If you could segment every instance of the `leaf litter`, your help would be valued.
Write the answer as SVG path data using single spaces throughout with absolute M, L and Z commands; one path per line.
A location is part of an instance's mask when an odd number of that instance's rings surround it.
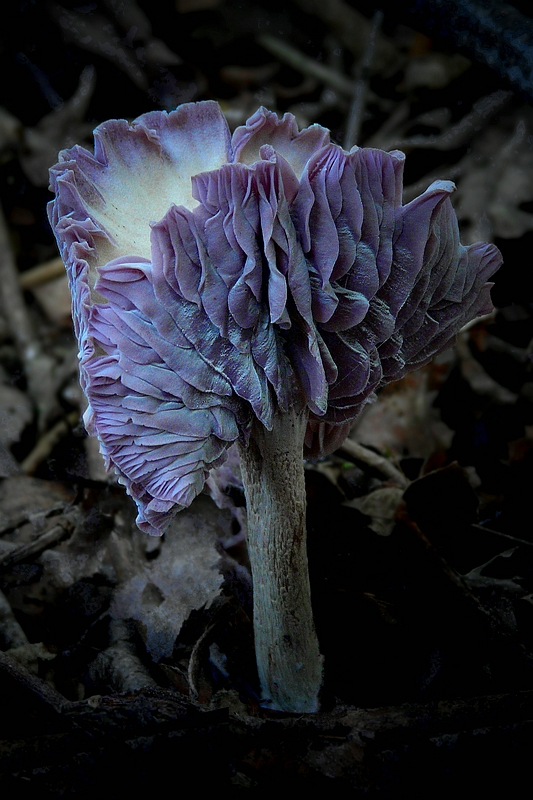
M 496 313 L 460 334 L 458 348 L 380 394 L 353 427 L 353 447 L 307 465 L 309 556 L 317 630 L 327 665 L 321 714 L 298 720 L 260 710 L 251 636 L 251 587 L 246 550 L 246 514 L 236 458 L 211 474 L 208 490 L 161 540 L 147 538 L 135 529 L 133 509 L 74 419 L 83 409 L 65 303 L 46 281 L 37 288 L 19 286 L 25 317 L 5 311 L 0 326 L 0 468 L 0 690 L 11 699 L 0 723 L 0 785 L 18 790 L 25 781 L 60 797 L 63 785 L 114 788 L 103 752 L 107 747 L 124 788 L 175 763 L 176 745 L 196 781 L 246 789 L 324 785 L 371 795 L 408 782 L 412 796 L 421 796 L 425 780 L 458 782 L 464 764 L 481 784 L 496 780 L 488 765 L 505 762 L 519 777 L 530 745 L 527 721 L 533 719 L 533 576 L 530 491 L 533 468 L 532 284 L 527 264 L 533 228 L 533 120 L 529 102 L 468 55 L 386 17 L 368 79 L 360 144 L 408 151 L 406 202 L 436 178 L 453 178 L 463 241 L 496 240 L 506 259 L 493 291 Z M 20 22 L 29 34 L 45 30 L 57 56 L 36 45 L 30 58 L 16 60 L 16 35 L 1 54 L 9 70 L 15 69 L 26 92 L 6 94 L 0 114 L 1 187 L 11 258 L 2 265 L 15 281 L 58 256 L 44 221 L 46 173 L 60 148 L 84 142 L 98 121 L 210 96 L 220 100 L 232 127 L 242 123 L 259 104 L 294 113 L 301 124 L 324 123 L 342 141 L 353 86 L 363 49 L 349 31 L 370 29 L 363 3 L 295 4 L 277 13 L 264 3 L 253 4 L 253 25 L 228 2 L 189 3 L 164 13 L 130 2 L 20 10 Z M 276 56 L 257 42 L 257 30 L 277 35 Z M 50 755 L 51 738 L 62 743 L 62 755 Z

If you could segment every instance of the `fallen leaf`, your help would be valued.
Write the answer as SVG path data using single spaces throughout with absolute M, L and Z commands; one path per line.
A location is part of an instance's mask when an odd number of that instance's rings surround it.
M 399 506 L 402 501 L 404 490 L 396 487 L 382 487 L 364 496 L 347 501 L 343 505 L 351 508 L 355 508 L 372 519 L 369 526 L 374 532 L 381 536 L 390 536 L 396 523 L 396 512 Z
M 116 589 L 111 606 L 111 615 L 117 619 L 133 619 L 137 621 L 147 649 L 155 661 L 171 656 L 175 640 L 183 624 L 192 611 L 210 605 L 220 593 L 223 578 L 217 567 L 221 557 L 215 546 L 222 533 L 217 523 L 217 509 L 207 497 L 198 497 L 191 507 L 176 516 L 161 542 L 160 552 L 155 559 L 146 561 L 140 570 Z
M 438 410 L 433 405 L 437 392 L 434 386 L 440 383 L 449 370 L 454 358 L 450 351 L 437 357 L 431 365 L 411 373 L 401 380 L 386 388 L 380 393 L 376 402 L 366 406 L 352 429 L 351 438 L 368 446 L 372 446 L 385 453 L 391 453 L 398 457 L 412 456 L 426 459 L 437 450 L 446 449 L 451 443 L 453 432 L 442 421 Z

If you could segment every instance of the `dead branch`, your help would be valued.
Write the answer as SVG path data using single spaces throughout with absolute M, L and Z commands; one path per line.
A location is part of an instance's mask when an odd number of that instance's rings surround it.
M 28 290 L 44 284 L 57 278 L 65 275 L 65 268 L 61 258 L 57 257 L 34 267 L 20 274 L 19 280 L 19 284 L 22 290 Z
M 348 437 L 339 449 L 359 461 L 377 470 L 402 488 L 406 488 L 410 483 L 406 476 L 393 464 L 391 460 L 379 455 L 372 450 L 356 442 Z
M 21 545 L 11 550 L 0 557 L 0 570 L 7 571 L 15 565 L 31 557 L 38 555 L 48 548 L 57 544 L 72 533 L 73 527 L 70 520 L 62 519 L 59 523 L 39 536 L 31 542 L 27 544 Z
M 110 646 L 99 654 L 91 666 L 91 675 L 100 679 L 108 680 L 117 692 L 134 692 L 144 688 L 158 686 L 137 655 L 135 646 L 132 640 L 132 631 L 129 625 L 122 620 L 114 620 L 110 621 Z
M 58 422 L 43 435 L 32 450 L 21 463 L 21 469 L 28 475 L 33 475 L 41 463 L 49 456 L 53 449 L 64 436 L 79 422 L 80 418 L 79 412 L 74 411 L 69 413 L 66 417 Z
M 372 22 L 366 17 L 343 0 L 329 0 L 325 2 L 321 0 L 294 0 L 305 12 L 322 20 L 331 30 L 339 41 L 358 58 L 362 57 L 365 52 L 372 30 Z M 392 41 L 381 32 L 376 39 L 375 57 L 373 67 L 376 73 L 386 69 L 390 70 L 399 64 L 400 58 L 397 49 Z
M 394 147 L 398 149 L 434 149 L 442 151 L 449 151 L 463 146 L 509 104 L 513 96 L 511 91 L 498 90 L 476 101 L 470 112 L 463 117 L 459 122 L 453 125 L 440 134 L 432 136 L 417 136 L 407 137 L 394 142 Z
M 309 57 L 282 39 L 268 35 L 262 35 L 257 38 L 258 43 L 265 49 L 283 62 L 288 64 L 303 74 L 315 78 L 346 96 L 353 96 L 356 87 L 354 81 L 337 71 Z
M 358 142 L 363 118 L 371 66 L 374 55 L 377 36 L 383 20 L 383 11 L 377 10 L 373 17 L 370 35 L 360 66 L 358 76 L 355 83 L 355 87 L 347 123 L 343 146 L 345 150 L 349 150 Z
M 68 705 L 68 701 L 48 683 L 32 673 L 25 667 L 16 660 L 5 653 L 0 651 L 0 683 L 3 683 L 7 677 L 13 682 L 25 689 L 34 699 L 36 706 L 45 704 L 50 709 L 59 714 L 66 705 Z

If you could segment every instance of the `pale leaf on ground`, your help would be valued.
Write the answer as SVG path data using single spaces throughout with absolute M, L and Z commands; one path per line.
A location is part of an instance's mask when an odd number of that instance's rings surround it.
M 430 365 L 410 374 L 400 381 L 382 391 L 375 403 L 367 405 L 353 427 L 350 437 L 365 445 L 372 446 L 385 453 L 389 452 L 398 457 L 406 456 L 426 458 L 438 449 L 447 449 L 454 433 L 441 421 L 438 410 L 432 406 L 437 391 L 429 384 L 440 377 L 439 372 L 447 373 L 454 356 L 449 352 L 441 355 Z
M 171 656 L 175 640 L 183 624 L 192 611 L 210 605 L 219 594 L 223 579 L 217 568 L 220 556 L 215 546 L 222 532 L 217 523 L 217 509 L 208 498 L 199 497 L 191 507 L 177 515 L 166 533 L 158 557 L 145 563 L 144 567 L 116 589 L 110 612 L 117 619 L 133 619 L 138 622 L 147 650 L 156 661 Z
M 394 528 L 396 512 L 403 496 L 403 490 L 396 487 L 382 487 L 364 496 L 344 502 L 343 505 L 351 508 L 355 508 L 362 513 L 371 518 L 369 526 L 374 532 L 381 536 L 389 536 Z

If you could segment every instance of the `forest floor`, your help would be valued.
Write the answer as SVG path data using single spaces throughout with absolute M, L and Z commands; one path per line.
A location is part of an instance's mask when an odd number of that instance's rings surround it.
M 422 15 L 419 29 L 406 1 L 381 19 L 367 2 L 188 0 L 164 3 L 99 1 L 19 5 L 17 20 L 2 31 L 0 57 L 5 75 L 0 104 L 0 560 L 0 788 L 46 798 L 99 791 L 104 798 L 165 784 L 262 792 L 318 787 L 360 796 L 444 797 L 456 789 L 509 788 L 527 774 L 533 740 L 533 274 L 533 110 L 528 96 L 496 56 L 489 67 L 479 52 L 459 51 L 452 24 L 446 39 L 432 33 Z M 246 513 L 236 454 L 209 479 L 209 490 L 179 515 L 162 539 L 149 538 L 135 527 L 135 507 L 114 477 L 106 475 L 95 441 L 85 434 L 67 282 L 47 220 L 48 172 L 60 149 L 76 143 L 91 147 L 93 127 L 110 117 L 132 119 L 142 113 L 200 99 L 217 99 L 233 131 L 261 106 L 294 114 L 301 128 L 318 121 L 341 143 L 406 152 L 405 203 L 438 178 L 452 179 L 462 242 L 494 241 L 505 258 L 492 292 L 495 311 L 460 332 L 456 347 L 387 389 L 362 413 L 345 445 L 330 457 L 306 464 L 309 560 L 314 613 L 325 669 L 319 714 L 290 715 L 261 708 L 253 648 L 251 579 L 246 550 Z M 521 16 L 526 37 L 533 37 L 533 18 Z

